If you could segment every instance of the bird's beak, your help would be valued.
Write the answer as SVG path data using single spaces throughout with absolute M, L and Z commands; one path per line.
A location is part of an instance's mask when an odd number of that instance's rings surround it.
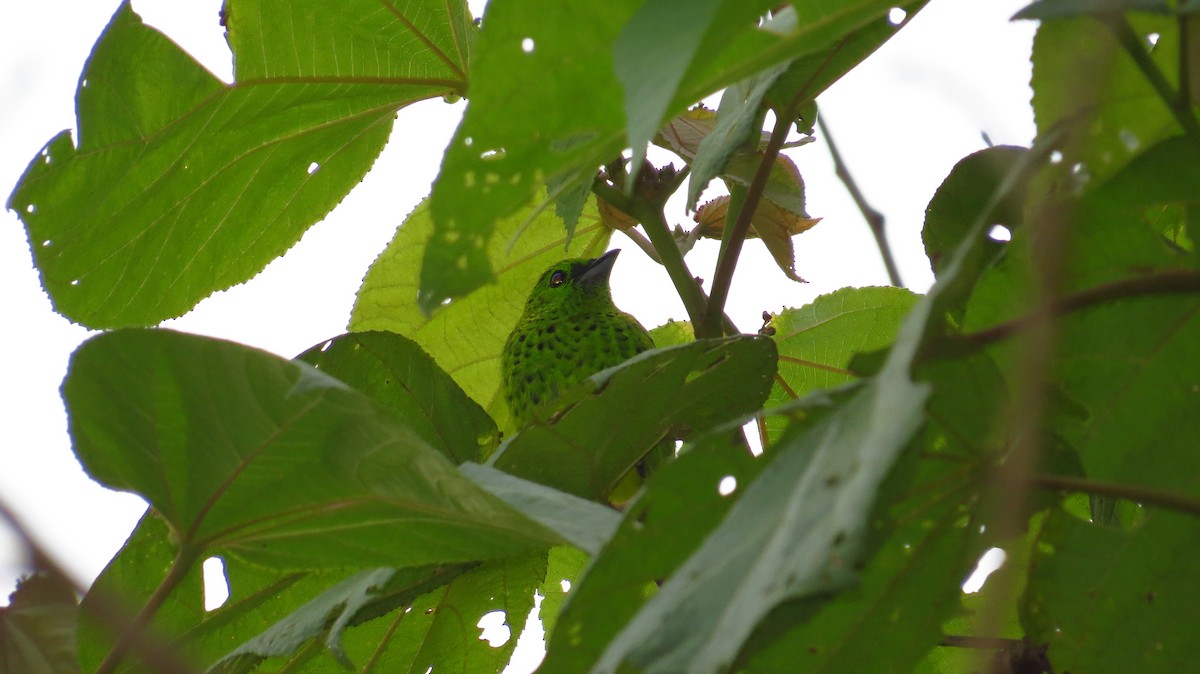
M 607 282 L 613 266 L 620 249 L 615 249 L 607 252 L 603 255 L 588 262 L 585 268 L 578 278 L 584 283 Z

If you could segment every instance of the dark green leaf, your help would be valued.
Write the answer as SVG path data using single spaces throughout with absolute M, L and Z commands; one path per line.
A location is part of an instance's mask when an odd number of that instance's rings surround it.
M 237 647 L 214 665 L 218 672 L 251 671 L 247 667 L 233 665 L 274 656 L 290 655 L 311 639 L 327 633 L 325 644 L 337 660 L 347 667 L 353 667 L 341 646 L 342 631 L 357 612 L 366 605 L 394 574 L 394 569 L 380 568 L 360 572 L 322 593 L 290 616 L 276 623 L 272 628 Z
M 1161 510 L 1147 511 L 1143 525 L 1133 531 L 1093 525 L 1060 511 L 1050 514 L 1034 549 L 1021 619 L 1034 642 L 1049 644 L 1048 654 L 1057 671 L 1187 671 L 1195 662 L 1193 620 L 1196 596 L 1200 596 L 1200 576 L 1195 571 L 1195 561 L 1200 553 L 1200 525 L 1194 517 Z
M 416 343 L 401 335 L 387 332 L 359 332 L 342 335 L 302 353 L 298 358 L 364 393 L 406 423 L 421 439 L 456 463 L 484 460 L 498 442 L 498 431 L 493 421 Z
M 1086 188 L 1111 176 L 1136 155 L 1165 138 L 1179 132 L 1179 127 L 1167 106 L 1103 22 L 1089 16 L 1042 22 L 1035 37 L 1032 61 L 1033 106 L 1039 134 L 1060 128 L 1065 134 L 1062 161 L 1072 169 L 1079 185 Z M 1176 83 L 1179 58 L 1179 31 L 1173 17 L 1140 14 L 1128 18 L 1135 34 L 1156 39 L 1148 54 L 1172 85 Z
M 64 388 L 77 455 L 91 475 L 106 486 L 141 493 L 172 526 L 179 543 L 195 550 L 220 550 L 251 560 L 293 568 L 403 566 L 499 558 L 554 544 L 559 538 L 514 512 L 464 478 L 446 458 L 364 396 L 309 366 L 234 344 L 164 331 L 130 330 L 104 334 L 89 340 L 74 354 Z
M 74 589 L 63 578 L 43 573 L 38 573 L 19 580 L 15 591 L 10 595 L 8 605 L 0 608 L 0 671 L 15 674 L 68 674 L 80 671 L 76 658 L 75 637 L 79 611 Z
M 944 267 L 944 256 L 953 252 L 978 218 L 987 219 L 989 225 L 1003 225 L 1011 231 L 1024 224 L 1025 178 L 992 207 L 990 213 L 983 212 L 991 202 L 997 187 L 1009 172 L 1014 171 L 1029 151 L 1025 148 L 1010 146 L 995 146 L 972 154 L 959 161 L 935 193 L 926 211 L 922 238 L 935 274 L 940 273 Z M 987 245 L 998 248 L 1002 245 L 993 241 Z
M 122 548 L 95 581 L 83 601 L 78 640 L 79 662 L 85 672 L 93 672 L 113 647 L 120 635 L 116 631 L 118 623 L 108 611 L 120 611 L 126 620 L 132 619 L 139 607 L 144 606 L 159 585 L 168 574 L 177 553 L 167 522 L 149 510 L 142 518 Z M 165 640 L 184 633 L 203 620 L 203 593 L 201 568 L 196 564 L 177 585 L 155 614 L 151 634 Z M 131 666 L 140 659 L 129 655 L 126 665 Z
M 657 583 L 671 574 L 693 552 L 712 528 L 719 523 L 741 491 L 759 474 L 767 462 L 753 458 L 736 439 L 736 428 L 727 427 L 706 433 L 687 446 L 677 459 L 650 475 L 644 492 L 631 506 L 614 537 L 571 591 L 555 632 L 548 641 L 548 655 L 540 671 L 551 673 L 588 671 L 600 656 L 603 648 L 653 593 Z M 734 495 L 721 495 L 723 480 Z
M 1114 13 L 1133 12 L 1151 12 L 1165 14 L 1170 13 L 1171 8 L 1166 0 L 1037 0 L 1018 12 L 1012 19 L 1036 19 L 1040 20 L 1070 18 L 1085 16 L 1102 16 Z
M 507 663 L 534 604 L 534 591 L 543 582 L 547 569 L 547 556 L 544 552 L 482 563 L 479 567 L 456 578 L 452 582 L 413 601 L 410 606 L 356 629 L 367 632 L 354 649 L 347 642 L 347 651 L 353 662 L 377 672 L 411 672 L 444 671 L 489 674 L 501 671 Z M 502 610 L 510 635 L 504 643 L 493 646 L 481 639 L 482 629 L 477 626 L 483 615 Z

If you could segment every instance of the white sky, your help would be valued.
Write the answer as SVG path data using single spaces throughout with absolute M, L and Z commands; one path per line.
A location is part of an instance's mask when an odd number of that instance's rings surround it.
M 1028 144 L 1033 136 L 1028 59 L 1034 23 L 1007 21 L 1025 2 L 934 0 L 904 31 L 820 99 L 822 113 L 868 200 L 888 217 L 889 236 L 907 286 L 923 292 L 933 280 L 919 240 L 924 207 L 956 160 L 983 147 L 982 131 L 996 143 Z M 102 489 L 85 475 L 72 454 L 59 389 L 70 354 L 88 332 L 54 313 L 40 286 L 22 226 L 14 212 L 0 212 L 0 350 L 7 362 L 0 392 L 0 497 L 80 581 L 88 584 L 123 543 L 145 506 L 137 497 Z M 289 357 L 344 330 L 359 282 L 404 216 L 426 194 L 463 107 L 434 100 L 402 110 L 393 139 L 370 174 L 326 220 L 312 228 L 292 250 L 248 283 L 214 295 L 169 327 L 238 341 Z M 6 199 L 27 163 L 56 132 L 75 126 L 73 98 L 77 79 L 90 49 L 118 5 L 117 0 L 43 0 L 8 3 L 0 32 L 0 190 Z M 811 282 L 800 286 L 784 279 L 759 242 L 748 242 L 731 293 L 728 313 L 745 332 L 758 329 L 762 311 L 802 305 L 838 287 L 885 284 L 886 276 L 866 225 L 832 172 L 826 147 L 820 142 L 790 151 L 806 179 L 809 212 L 824 222 L 796 239 L 798 273 Z M 220 0 L 134 0 L 134 9 L 227 81 L 232 77 L 229 56 L 217 19 Z M 616 302 L 650 327 L 686 315 L 662 270 L 631 249 L 621 259 L 613 278 Z M 0 523 L 0 605 L 24 566 L 12 535 Z M 687 256 L 693 274 L 711 279 L 716 245 L 707 245 Z M 691 225 L 689 217 L 676 211 L 672 221 Z M 615 234 L 615 246 L 635 248 Z

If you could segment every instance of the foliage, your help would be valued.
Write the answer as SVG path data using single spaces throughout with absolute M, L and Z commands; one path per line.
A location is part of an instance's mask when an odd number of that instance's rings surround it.
M 76 350 L 63 388 L 76 457 L 98 483 L 140 494 L 153 506 L 79 604 L 54 573 L 28 578 L 0 614 L 0 663 L 21 671 L 499 671 L 539 594 L 549 650 L 542 671 L 1096 671 L 1183 670 L 1191 660 L 1191 616 L 1200 587 L 1200 472 L 1194 416 L 1200 407 L 1199 134 L 1195 105 L 1194 16 L 1183 3 L 1039 1 L 1023 13 L 1042 22 L 1033 55 L 1037 139 L 1031 148 L 993 147 L 962 159 L 929 204 L 923 236 L 938 281 L 924 297 L 899 288 L 846 288 L 766 318 L 760 336 L 741 335 L 722 313 L 742 241 L 756 235 L 769 243 L 783 283 L 796 282 L 791 239 L 817 222 L 805 212 L 803 180 L 780 148 L 808 143 L 818 94 L 896 33 L 887 13 L 897 4 L 911 15 L 925 3 L 842 0 L 827 3 L 493 0 L 479 25 L 461 2 L 339 3 L 227 0 L 223 16 L 237 67 L 233 84 L 222 84 L 123 3 L 93 50 L 78 87 L 79 137 L 62 131 L 33 159 L 7 204 L 22 216 L 44 285 L 60 314 L 103 331 Z M 401 106 L 435 95 L 470 99 L 428 200 L 411 213 L 363 281 L 347 333 L 290 361 L 237 344 L 152 328 L 215 291 L 249 279 L 338 203 L 373 163 Z M 602 253 L 617 228 L 665 266 L 690 315 L 653 331 L 658 348 L 586 380 L 528 428 L 515 429 L 499 393 L 498 354 L 534 278 L 554 260 Z M 667 437 L 683 440 L 677 459 L 659 468 L 622 513 L 594 503 Z M 668 228 L 664 203 L 686 183 L 691 204 L 711 180 L 724 181 L 730 196 L 701 209 L 692 231 Z M 701 293 L 684 255 L 700 236 L 722 239 L 710 295 Z M 982 551 L 1003 548 L 1009 564 L 975 597 L 959 588 Z M 201 562 L 221 559 L 231 595 L 218 610 L 204 611 Z M 480 617 L 500 610 L 514 637 L 496 648 L 478 638 Z M 678 154 L 684 171 L 643 162 L 649 141 Z M 724 89 L 716 112 L 690 106 Z M 757 426 L 760 453 L 742 435 Z

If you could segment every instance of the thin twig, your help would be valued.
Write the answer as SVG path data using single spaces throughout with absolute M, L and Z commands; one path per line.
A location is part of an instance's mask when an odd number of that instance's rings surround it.
M 649 257 L 657 263 L 662 264 L 661 258 L 651 242 L 635 228 L 630 227 L 625 229 L 619 230 L 633 242 Z
M 1200 270 L 1176 269 L 1117 280 L 1062 297 L 1049 311 L 1055 317 L 1100 304 L 1141 296 L 1200 293 Z M 975 332 L 948 338 L 946 342 L 956 347 L 960 346 L 972 351 L 1008 338 L 1028 328 L 1035 319 L 1034 314 L 1030 314 Z
M 828 146 L 835 168 L 835 173 L 845 186 L 866 222 L 874 237 L 889 278 L 889 282 L 894 286 L 903 287 L 902 281 L 893 255 L 886 237 L 884 215 L 869 204 L 846 165 L 838 148 L 824 121 L 824 115 L 819 114 L 817 119 L 818 127 Z

